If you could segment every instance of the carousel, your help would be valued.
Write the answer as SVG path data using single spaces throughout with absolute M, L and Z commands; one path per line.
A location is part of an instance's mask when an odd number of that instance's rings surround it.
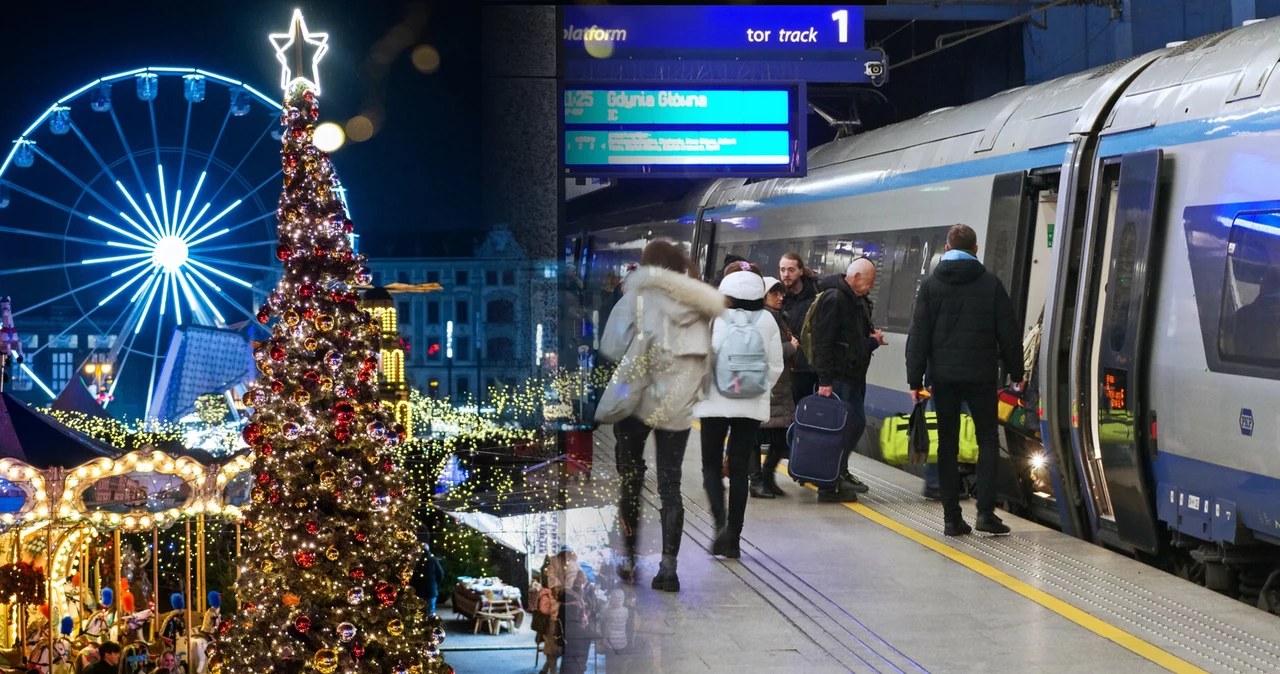
M 249 457 L 242 455 L 218 462 L 203 453 L 171 448 L 145 448 L 124 455 L 4 396 L 0 417 L 0 584 L 0 671 L 78 672 L 98 658 L 97 646 L 109 641 L 122 645 L 121 670 L 131 674 L 159 666 L 201 674 L 214 651 L 222 623 L 220 593 L 211 591 L 206 541 L 212 530 L 227 537 L 234 530 L 234 554 L 240 548 L 240 507 L 248 500 L 252 484 Z M 178 590 L 161 597 L 161 586 Z

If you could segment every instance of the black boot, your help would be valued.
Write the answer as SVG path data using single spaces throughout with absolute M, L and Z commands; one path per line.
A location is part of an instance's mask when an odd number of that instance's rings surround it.
M 772 490 L 765 483 L 763 475 L 760 475 L 749 479 L 749 493 L 752 498 L 774 499 L 776 496 Z
M 768 451 L 765 461 L 761 469 L 761 479 L 766 490 L 777 496 L 784 496 L 785 492 L 779 487 L 776 481 L 777 471 L 777 467 L 780 461 L 782 455 L 783 447 L 771 444 Z
M 654 578 L 651 584 L 652 589 L 669 592 L 678 592 L 680 588 L 679 580 L 676 571 L 676 564 L 683 532 L 684 513 L 683 508 L 660 509 L 661 516 L 663 548 L 662 553 L 662 560 L 658 574 Z
M 1008 535 L 1012 530 L 1006 525 L 993 513 L 981 513 L 977 516 L 974 528 L 980 532 L 995 535 Z
M 714 555 L 732 559 L 737 559 L 741 557 L 740 548 L 740 538 L 741 526 L 729 525 L 720 530 L 712 545 L 712 554 Z

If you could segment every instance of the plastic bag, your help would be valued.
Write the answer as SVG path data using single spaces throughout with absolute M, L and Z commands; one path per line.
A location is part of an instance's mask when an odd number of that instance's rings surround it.
M 908 459 L 910 464 L 923 464 L 928 461 L 931 444 L 926 414 L 928 405 L 928 399 L 922 399 L 916 403 L 910 416 L 908 428 Z

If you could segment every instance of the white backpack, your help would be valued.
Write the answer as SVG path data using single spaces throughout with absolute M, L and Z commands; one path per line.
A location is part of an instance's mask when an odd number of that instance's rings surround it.
M 741 309 L 728 311 L 724 319 L 728 327 L 728 333 L 717 354 L 714 374 L 717 390 L 726 398 L 752 398 L 769 393 L 767 356 L 763 338 L 756 326 L 760 311 L 751 312 Z

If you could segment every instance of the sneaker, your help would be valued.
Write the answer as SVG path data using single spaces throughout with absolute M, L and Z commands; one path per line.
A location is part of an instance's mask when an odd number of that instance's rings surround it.
M 869 487 L 863 483 L 850 473 L 845 472 L 841 477 L 841 481 L 847 485 L 856 493 L 865 493 L 869 491 Z
M 945 523 L 944 534 L 949 537 L 958 537 L 972 533 L 972 528 L 963 519 L 955 521 L 949 521 Z
M 671 592 L 679 592 L 680 588 L 680 583 L 677 575 L 675 571 L 664 568 L 660 568 L 658 572 L 654 577 L 651 584 L 652 589 L 660 591 Z
M 1001 521 L 998 517 L 993 514 L 979 514 L 976 521 L 975 526 L 977 531 L 993 535 L 1010 535 L 1011 529 Z
M 824 503 L 847 503 L 858 502 L 857 493 L 851 489 L 847 483 L 842 482 L 837 489 L 822 490 L 818 492 L 818 501 Z

